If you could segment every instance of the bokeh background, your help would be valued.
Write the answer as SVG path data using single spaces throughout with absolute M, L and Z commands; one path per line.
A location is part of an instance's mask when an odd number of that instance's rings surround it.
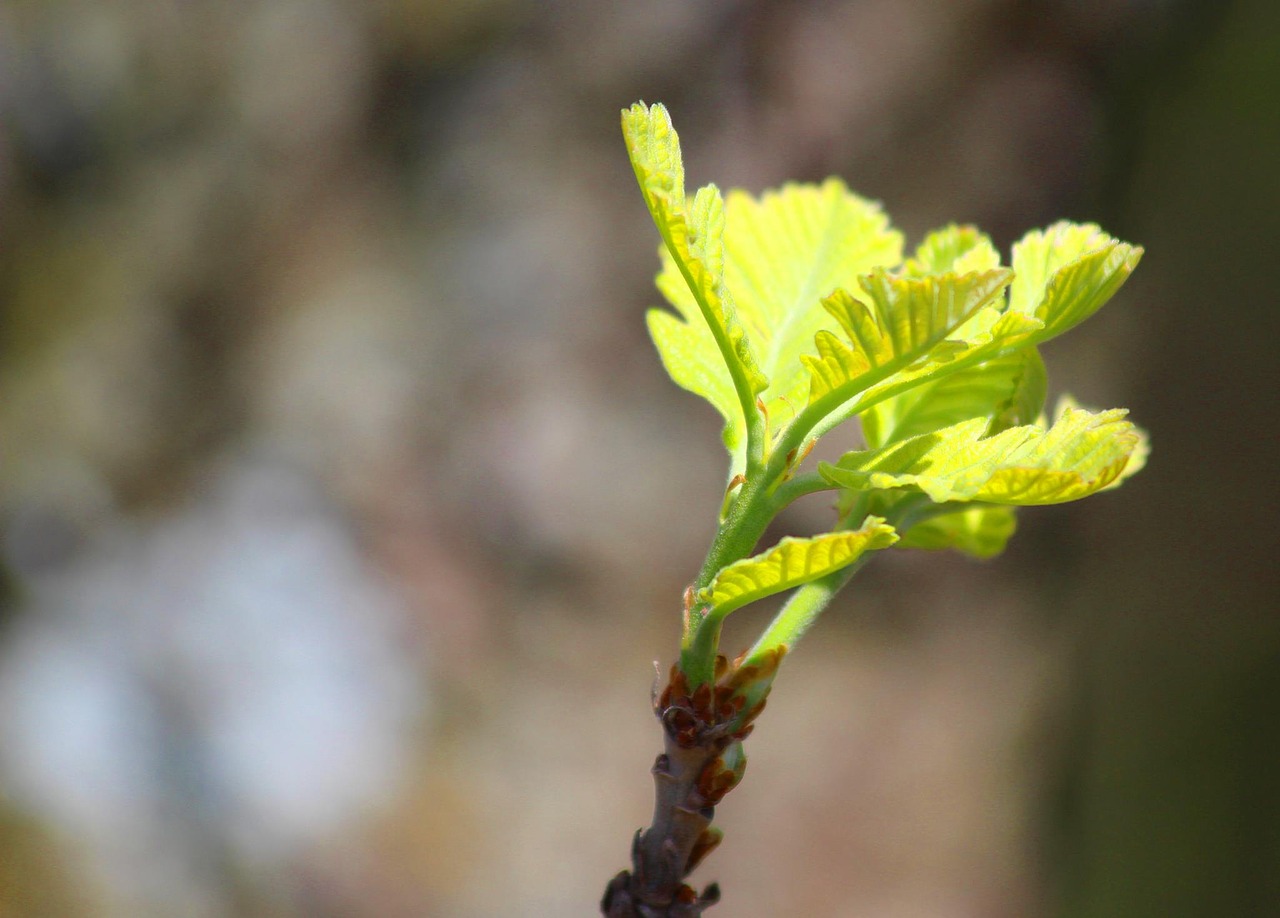
M 752 188 L 837 174 L 887 209 L 911 240 L 950 220 L 978 222 L 1001 246 L 1056 218 L 1093 219 L 1149 253 L 1115 303 L 1048 351 L 1052 386 L 1095 406 L 1128 405 L 1154 437 L 1150 467 L 1123 489 L 1081 504 L 1029 512 L 1007 556 L 985 564 L 903 551 L 875 562 L 790 659 L 751 746 L 748 778 L 719 814 L 728 840 L 698 876 L 723 882 L 723 915 L 909 918 L 1280 915 L 1280 605 L 1277 587 L 1277 268 L 1280 246 L 1280 6 L 1271 0 L 840 0 L 593 3 L 589 0 L 7 0 L 0 9 L 0 916 L 588 916 L 652 805 L 648 769 L 660 741 L 647 704 L 654 660 L 673 656 L 681 591 L 700 561 L 724 483 L 715 413 L 666 381 L 644 333 L 657 245 L 620 144 L 617 111 L 637 99 L 667 102 L 682 133 L 690 181 Z M 784 521 L 797 532 L 830 519 L 821 500 Z M 744 643 L 763 613 L 744 611 L 728 641 Z

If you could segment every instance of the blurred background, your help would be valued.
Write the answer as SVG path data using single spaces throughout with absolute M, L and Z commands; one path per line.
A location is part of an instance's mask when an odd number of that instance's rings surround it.
M 617 111 L 637 99 L 667 103 L 683 136 L 689 181 L 752 189 L 835 174 L 884 205 L 911 242 L 949 220 L 978 222 L 1001 246 L 1060 217 L 1093 221 L 1148 250 L 1140 270 L 1108 309 L 1047 351 L 1052 388 L 1096 407 L 1127 405 L 1154 438 L 1150 467 L 1122 490 L 1076 505 L 1026 512 L 1009 553 L 989 564 L 902 551 L 873 563 L 791 658 L 751 746 L 748 778 L 719 813 L 728 839 L 697 876 L 723 883 L 723 915 L 909 918 L 1280 915 L 1280 595 L 1276 577 L 1277 263 L 1280 215 L 1280 6 L 1270 0 L 845 0 L 592 3 L 587 0 L 6 0 L 0 13 L 0 916 L 588 916 L 651 810 L 650 764 L 661 743 L 648 701 L 653 661 L 673 658 L 681 592 L 701 560 L 725 482 L 715 412 L 667 381 L 643 329 L 642 310 L 655 302 L 656 238 L 623 153 Z M 821 499 L 784 521 L 797 532 L 830 520 Z M 735 652 L 764 614 L 745 610 L 727 642 Z

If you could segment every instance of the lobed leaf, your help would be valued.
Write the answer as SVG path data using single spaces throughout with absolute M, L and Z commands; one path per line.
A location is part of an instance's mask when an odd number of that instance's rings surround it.
M 1137 438 L 1137 442 L 1121 474 L 1113 481 L 1100 490 L 1109 490 L 1118 487 L 1126 480 L 1136 474 L 1144 468 L 1150 452 L 1149 437 L 1145 431 L 1135 425 L 1133 431 Z M 1053 418 L 1056 423 L 1068 411 L 1082 410 L 1076 400 L 1070 395 L 1063 395 L 1058 400 L 1054 409 Z
M 1036 337 L 1036 344 L 1061 334 L 1088 318 L 1109 300 L 1135 269 L 1143 254 L 1143 249 L 1114 239 L 1096 225 L 1059 222 L 1045 229 L 1030 232 L 1013 247 L 1012 263 L 1016 276 L 1010 288 L 1009 310 L 1037 317 L 1045 327 Z
M 901 262 L 902 240 L 878 205 L 853 194 L 839 179 L 829 179 L 821 185 L 787 185 L 776 192 L 767 192 L 757 201 L 744 192 L 729 192 L 726 243 L 726 279 L 736 297 L 741 316 L 760 345 L 761 365 L 772 381 L 764 396 L 769 413 L 776 418 L 782 409 L 792 413 L 804 405 L 809 379 L 799 358 L 814 351 L 814 336 L 821 328 L 835 328 L 832 316 L 821 306 L 821 298 L 839 287 L 853 285 L 859 276 L 879 266 L 893 266 Z
M 917 277 L 893 276 L 880 269 L 859 280 L 869 302 L 864 303 L 842 289 L 823 300 L 823 306 L 836 318 L 849 343 L 824 330 L 816 335 L 817 357 L 801 357 L 810 373 L 810 405 L 835 393 L 842 402 L 901 370 L 924 368 L 911 366 L 927 356 L 935 362 L 948 362 L 967 347 L 962 341 L 941 347 L 949 336 L 991 302 L 1009 282 L 1012 275 L 1006 268 L 990 271 Z M 993 327 L 999 313 L 991 310 Z
M 932 365 L 891 380 L 885 385 L 897 387 L 910 380 L 915 383 L 900 394 L 873 403 L 861 413 L 863 431 L 869 446 L 880 446 L 945 427 L 976 416 L 992 417 L 991 432 L 1035 420 L 1042 410 L 1047 384 L 1043 363 L 1029 342 L 1031 333 L 1041 330 L 1041 323 L 1018 316 L 1002 320 L 1003 303 L 997 301 L 979 311 L 955 330 L 953 338 L 967 343 L 965 351 L 944 353 Z M 974 227 L 951 225 L 928 234 L 904 266 L 905 272 L 916 277 L 962 270 L 989 270 L 999 267 L 999 256 L 989 239 Z M 979 362 L 981 355 L 992 356 Z
M 725 422 L 721 437 L 732 454 L 743 446 L 744 424 L 740 421 L 741 410 L 732 379 L 725 370 L 724 361 L 708 331 L 697 335 L 693 326 L 665 310 L 654 308 L 646 313 L 647 326 L 665 369 L 677 385 L 707 400 L 720 412 Z
M 720 570 L 710 584 L 698 597 L 710 606 L 708 614 L 718 617 L 752 602 L 804 584 L 846 567 L 867 551 L 885 548 L 897 541 L 896 531 L 881 518 L 869 516 L 858 530 L 832 532 L 808 538 L 786 537 L 766 552 L 733 563 Z
M 992 414 L 988 434 L 993 434 L 1012 427 L 1025 425 L 1033 422 L 1042 416 L 1048 390 L 1047 367 L 1035 346 L 1030 346 L 1003 359 L 1020 360 L 1021 366 L 1012 390 L 1004 401 L 998 404 Z
M 952 224 L 928 234 L 904 265 L 904 273 L 911 276 L 991 270 L 1000 267 L 1000 256 L 988 237 L 973 226 Z
M 837 178 L 818 185 L 788 184 L 757 199 L 742 191 L 729 191 L 725 205 L 724 264 L 725 288 L 733 293 L 736 314 L 752 341 L 761 371 L 770 381 L 761 395 L 769 418 L 786 418 L 803 406 L 809 380 L 799 357 L 813 352 L 815 332 L 837 327 L 833 317 L 821 307 L 820 298 L 838 287 L 854 285 L 858 277 L 878 266 L 899 264 L 903 242 L 878 205 L 854 194 Z M 676 261 L 666 253 L 657 283 L 667 300 L 687 319 L 697 312 L 696 303 Z M 696 324 L 683 333 L 692 340 L 705 336 Z
M 754 411 L 754 398 L 767 385 L 724 284 L 724 206 L 719 190 L 710 185 L 699 190 L 689 205 L 684 188 L 684 174 L 678 138 L 665 107 L 638 103 L 622 113 L 623 131 L 631 161 L 646 203 L 665 245 L 665 251 L 688 290 L 690 308 L 682 311 L 688 331 L 670 323 L 649 326 L 665 365 L 677 383 L 709 400 L 726 419 L 725 440 L 732 450 L 742 441 L 748 411 Z M 719 359 L 722 370 L 712 374 L 715 354 Z M 724 376 L 729 385 L 711 383 L 716 376 Z
M 1068 406 L 1048 430 L 1038 425 L 1018 426 L 984 439 L 989 420 L 980 417 L 881 448 L 848 453 L 835 465 L 820 463 L 819 474 L 839 487 L 856 490 L 909 488 L 922 491 L 935 502 L 979 500 L 990 503 L 1018 505 L 1051 504 L 1078 499 L 1109 486 L 1121 476 L 1135 454 L 1142 455 L 1142 436 L 1119 409 L 1094 413 Z
M 926 367 L 933 376 L 899 395 L 874 404 L 861 415 L 863 432 L 869 446 L 878 447 L 944 428 L 974 417 L 984 417 L 990 420 L 987 433 L 994 433 L 1009 427 L 1034 421 L 1042 411 L 1047 389 L 1047 378 L 1043 362 L 1033 346 L 1006 352 L 993 359 L 976 363 L 951 373 L 947 362 Z M 979 345 L 973 345 L 971 354 L 978 353 Z M 996 350 L 988 340 L 987 350 Z M 951 364 L 960 362 L 954 357 Z
M 1141 250 L 1116 241 L 1095 226 L 1063 223 L 1029 234 L 1014 248 L 1014 266 L 1018 272 L 1011 283 L 1008 309 L 1002 311 L 998 302 L 984 309 L 956 330 L 954 338 L 968 341 L 968 351 L 943 353 L 933 366 L 917 368 L 886 381 L 864 395 L 863 429 L 871 446 L 882 446 L 974 417 L 990 417 L 988 434 L 1032 421 L 1042 410 L 1047 387 L 1045 369 L 1035 345 L 1073 327 L 1101 306 L 1127 278 L 1141 256 Z M 998 258 L 988 239 L 971 227 L 950 226 L 929 235 L 905 266 L 917 274 L 997 264 Z M 883 399 L 877 395 L 891 388 L 898 394 Z

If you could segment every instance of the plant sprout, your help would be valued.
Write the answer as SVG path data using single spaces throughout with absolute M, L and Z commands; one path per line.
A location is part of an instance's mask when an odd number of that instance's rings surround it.
M 1076 500 L 1115 487 L 1143 466 L 1146 438 L 1121 409 L 1092 412 L 1064 398 L 1046 415 L 1047 375 L 1038 346 L 1085 321 L 1120 288 L 1142 257 L 1142 249 L 1113 238 L 1094 225 L 1063 222 L 1026 234 L 1013 248 L 1008 268 L 984 233 L 954 224 L 930 233 L 908 258 L 882 210 L 833 178 L 821 184 L 788 184 L 757 197 L 708 185 L 686 196 L 679 140 L 664 106 L 638 103 L 621 113 L 625 142 L 644 199 L 663 242 L 657 286 L 672 308 L 649 311 L 648 328 L 670 378 L 712 404 L 723 417 L 728 470 L 719 526 L 701 568 L 683 596 L 681 652 L 653 706 L 663 728 L 664 748 L 653 769 L 656 787 L 653 823 L 633 840 L 632 867 L 610 881 L 601 909 L 610 918 L 697 916 L 720 898 L 715 883 L 699 894 L 684 880 L 723 837 L 711 824 L 716 804 L 743 778 L 744 746 L 784 657 L 870 556 L 888 548 L 951 549 L 983 559 L 1000 554 L 1015 529 L 1015 507 Z M 788 537 L 756 554 L 757 544 L 777 514 L 800 496 L 832 491 L 838 513 L 831 530 L 803 538 Z M 749 648 L 730 663 L 720 648 L 722 622 L 736 609 L 787 590 L 792 594 Z M 820 437 L 850 421 L 859 424 L 866 447 L 808 469 L 804 462 Z

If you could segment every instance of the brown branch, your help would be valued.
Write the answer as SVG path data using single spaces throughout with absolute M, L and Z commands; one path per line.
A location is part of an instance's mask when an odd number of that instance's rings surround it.
M 740 780 L 746 763 L 738 744 L 752 731 L 752 722 L 764 707 L 763 700 L 745 711 L 745 687 L 763 677 L 770 680 L 786 648 L 780 648 L 775 657 L 762 666 L 730 669 L 723 657 L 717 660 L 716 677 L 729 676 L 713 685 L 704 684 L 690 694 L 685 674 L 673 666 L 669 683 L 654 706 L 664 732 L 664 750 L 653 766 L 655 805 L 651 827 L 635 835 L 631 852 L 632 868 L 616 875 L 608 885 L 600 908 L 607 918 L 696 918 L 720 899 L 719 885 L 710 883 L 700 895 L 684 880 L 721 841 L 722 833 L 711 826 L 715 806 Z

